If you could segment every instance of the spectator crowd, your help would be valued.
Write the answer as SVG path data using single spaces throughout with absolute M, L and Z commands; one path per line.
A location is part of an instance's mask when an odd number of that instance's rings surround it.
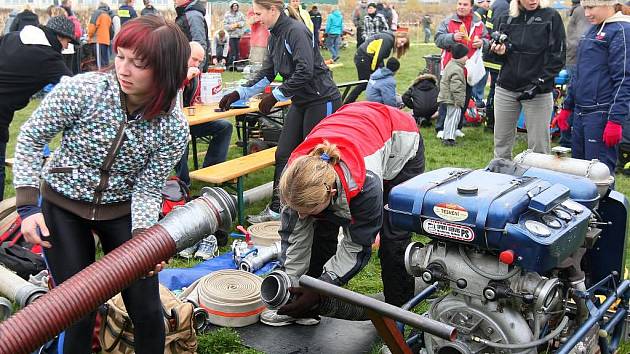
M 602 160 L 613 175 L 618 168 L 630 172 L 630 9 L 616 0 L 583 0 L 573 3 L 566 20 L 543 0 L 457 0 L 443 20 L 424 12 L 418 18 L 422 43 L 413 43 L 408 29 L 401 25 L 395 3 L 360 0 L 347 15 L 334 5 L 325 13 L 317 6 L 306 7 L 298 0 L 256 0 L 245 8 L 237 0 L 230 1 L 220 24 L 212 24 L 205 3 L 199 0 L 175 0 L 175 22 L 166 19 L 150 0 L 144 0 L 142 9 L 132 0 L 125 0 L 115 9 L 102 0 L 84 25 L 74 14 L 72 0 L 63 0 L 60 6 L 51 6 L 45 22 L 28 5 L 12 14 L 0 39 L 0 165 L 4 166 L 10 127 L 15 112 L 25 107 L 32 96 L 50 84 L 56 85 L 21 129 L 16 155 L 17 206 L 31 241 L 45 243 L 34 230 L 51 225 L 52 240 L 81 237 L 72 222 L 103 229 L 109 220 L 116 219 L 117 238 L 106 247 L 114 247 L 155 221 L 158 194 L 172 170 L 189 187 L 187 135 L 209 141 L 202 168 L 226 161 L 233 131 L 232 123 L 224 118 L 188 127 L 181 109 L 199 102 L 202 74 L 214 69 L 240 70 L 245 60 L 258 69 L 245 82 L 222 96 L 218 110 L 229 110 L 234 103 L 260 95 L 259 112 L 268 116 L 276 103 L 291 100 L 278 141 L 272 201 L 259 214 L 249 216 L 250 223 L 281 219 L 281 237 L 291 247 L 284 260 L 297 273 L 314 275 L 333 284 L 344 285 L 365 265 L 374 238 L 380 233 L 386 301 L 401 306 L 413 294 L 399 262 L 411 235 L 394 230 L 382 214 L 389 188 L 424 171 L 424 144 L 417 127 L 434 126 L 436 135 L 448 148 L 457 146 L 465 125 L 482 125 L 494 135 L 494 157 L 511 160 L 518 127 L 526 129 L 528 148 L 540 153 L 551 153 L 551 130 L 559 130 L 560 144 L 572 148 L 573 158 Z M 437 71 L 419 72 L 402 95 L 397 92 L 401 62 L 412 46 L 430 42 L 440 49 Z M 389 142 L 371 141 L 361 144 L 336 133 L 337 129 L 370 137 L 404 138 L 398 147 L 400 155 L 377 157 L 388 165 L 360 167 L 367 151 L 385 151 Z M 359 82 L 343 100 L 329 67 L 351 51 Z M 139 308 L 146 291 L 154 301 L 158 285 L 153 276 L 136 283 L 125 301 Z M 179 254 L 183 257 L 209 259 L 216 253 L 217 239 L 212 235 Z M 48 250 L 61 282 L 85 265 L 83 259 L 64 264 L 66 254 Z M 62 147 L 42 169 L 38 153 L 57 132 L 63 132 Z M 262 316 L 271 325 L 289 324 L 304 312 L 298 307 Z M 122 162 L 109 174 L 107 139 L 120 142 Z M 83 341 L 93 317 L 79 324 L 72 340 Z M 312 241 L 313 229 L 329 236 L 320 250 Z M 88 216 L 80 203 L 92 203 L 101 214 Z M 356 38 L 356 49 L 341 50 L 350 33 Z M 566 89 L 558 90 L 557 77 L 568 75 Z M 348 237 L 335 249 L 340 225 Z M 316 300 L 304 295 L 303 308 L 313 307 Z M 156 304 L 145 310 L 158 319 Z M 322 173 L 321 180 L 306 184 L 305 180 Z M 324 61 L 321 50 L 329 50 L 331 61 Z M 122 120 L 126 138 L 115 128 Z M 337 117 L 342 124 L 336 126 L 326 117 Z M 5 184 L 4 168 L 0 168 L 0 183 Z M 86 54 L 94 66 L 84 66 Z M 357 103 L 364 91 L 367 102 Z M 91 255 L 88 245 L 79 251 Z M 279 75 L 281 84 L 271 86 Z M 138 338 L 148 342 L 146 332 Z M 84 196 L 94 191 L 94 199 Z

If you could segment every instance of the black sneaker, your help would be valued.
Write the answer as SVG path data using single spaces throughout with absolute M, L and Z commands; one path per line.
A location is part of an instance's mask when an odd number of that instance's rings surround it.
M 453 139 L 444 139 L 443 141 L 443 145 L 446 146 L 454 146 L 456 145 L 456 141 Z

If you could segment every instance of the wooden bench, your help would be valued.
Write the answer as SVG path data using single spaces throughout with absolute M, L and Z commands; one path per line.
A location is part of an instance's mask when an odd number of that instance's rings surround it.
M 275 155 L 276 147 L 275 147 L 251 154 L 197 170 L 190 172 L 190 179 L 213 184 L 237 183 L 236 184 L 239 224 L 243 225 L 244 221 L 244 199 L 243 195 L 244 189 L 243 180 L 245 175 L 275 164 Z

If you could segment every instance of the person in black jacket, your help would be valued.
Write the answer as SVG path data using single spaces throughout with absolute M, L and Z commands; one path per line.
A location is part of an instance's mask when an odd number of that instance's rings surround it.
M 6 146 L 9 139 L 9 126 L 12 121 L 14 112 L 23 108 L 29 103 L 30 97 L 48 84 L 57 84 L 62 76 L 71 76 L 72 74 L 65 64 L 61 51 L 70 43 L 79 44 L 74 35 L 74 24 L 64 16 L 57 16 L 50 19 L 45 26 L 29 26 L 18 32 L 11 32 L 0 38 L 0 200 L 3 199 L 5 172 L 4 168 L 5 162 Z
M 313 5 L 310 11 L 309 12 L 310 17 L 313 24 L 313 33 L 315 34 L 315 38 L 316 44 L 320 45 L 319 44 L 319 36 L 322 23 L 322 18 L 321 14 L 318 10 L 317 6 Z
M 18 14 L 12 23 L 10 27 L 10 31 L 21 31 L 26 25 L 38 26 L 39 22 L 38 15 L 33 12 L 31 6 L 27 4 L 22 12 Z
M 399 60 L 409 47 L 409 40 L 406 32 L 396 32 L 395 36 L 392 32 L 387 31 L 378 33 L 366 39 L 357 49 L 354 60 L 357 71 L 358 80 L 368 80 L 373 73 L 379 68 L 384 66 L 384 60 L 389 57 L 396 48 L 396 55 Z M 355 102 L 360 94 L 366 89 L 368 83 L 356 85 L 345 99 L 344 104 Z
M 193 41 L 199 43 L 203 48 L 205 53 L 210 53 L 209 39 L 208 32 L 208 27 L 205 18 L 206 13 L 205 6 L 205 2 L 201 2 L 200 0 L 175 0 L 176 17 L 175 22 L 187 37 L 189 41 Z M 202 72 L 206 72 L 209 65 L 209 62 L 206 55 L 200 67 Z
M 507 34 L 508 42 L 503 44 L 493 43 L 490 50 L 499 55 L 502 62 L 502 67 L 498 78 L 494 106 L 495 119 L 494 132 L 494 157 L 511 159 L 516 133 L 516 126 L 521 110 L 524 111 L 527 126 L 528 148 L 536 152 L 547 154 L 551 149 L 549 128 L 553 107 L 553 97 L 554 78 L 564 66 L 566 53 L 564 24 L 556 9 L 542 7 L 539 0 L 511 0 L 509 16 L 503 16 L 499 21 L 498 31 Z
M 331 73 L 325 64 L 312 34 L 304 24 L 293 19 L 285 14 L 283 0 L 253 0 L 254 17 L 270 29 L 270 36 L 268 40 L 268 54 L 262 68 L 252 80 L 222 98 L 219 105 L 221 109 L 228 110 L 231 104 L 239 99 L 247 99 L 259 93 L 274 80 L 277 73 L 283 77 L 283 83 L 271 92 L 263 95 L 258 107 L 262 114 L 268 114 L 277 102 L 291 99 L 292 103 L 286 116 L 275 156 L 274 191 L 271 204 L 259 215 L 251 216 L 247 221 L 254 223 L 279 219 L 280 204 L 277 193 L 277 184 L 281 174 L 292 151 L 306 136 L 317 123 L 337 110 L 342 105 L 341 96 L 332 78 Z
M 413 116 L 419 126 L 431 126 L 430 118 L 438 111 L 438 104 L 437 99 L 439 92 L 437 78 L 431 74 L 420 74 L 414 82 L 403 95 L 402 99 L 405 106 L 413 110 Z

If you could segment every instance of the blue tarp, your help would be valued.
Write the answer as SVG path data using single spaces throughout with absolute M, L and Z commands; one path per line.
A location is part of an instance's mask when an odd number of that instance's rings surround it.
M 159 273 L 159 282 L 171 290 L 174 291 L 188 286 L 198 279 L 215 271 L 225 269 L 238 269 L 233 259 L 233 252 L 227 252 L 227 253 L 200 263 L 193 267 L 189 268 L 169 268 L 164 270 Z M 266 263 L 262 268 L 255 272 L 256 275 L 263 275 L 270 272 L 276 266 L 277 262 L 274 261 Z

